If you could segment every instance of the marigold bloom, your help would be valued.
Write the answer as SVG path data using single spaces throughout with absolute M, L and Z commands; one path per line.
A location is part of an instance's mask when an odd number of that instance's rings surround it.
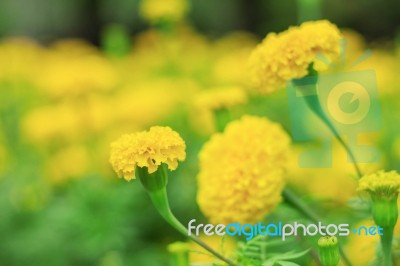
M 326 20 L 306 22 L 298 27 L 291 27 L 286 31 L 278 34 L 274 33 L 268 34 L 261 44 L 258 45 L 252 53 L 249 60 L 249 66 L 252 82 L 264 93 L 270 93 L 284 86 L 287 81 L 306 76 L 308 72 L 307 70 L 310 64 L 316 61 L 316 54 L 321 53 L 328 58 L 336 57 L 339 53 L 340 49 L 339 42 L 341 35 L 337 27 L 333 24 Z M 316 65 L 317 71 L 322 66 Z
M 358 187 L 358 191 L 365 191 L 375 195 L 385 196 L 389 196 L 392 194 L 397 195 L 400 191 L 400 175 L 395 171 L 385 172 L 381 170 L 375 173 L 363 176 L 360 180 Z
M 151 127 L 149 131 L 144 131 L 131 134 L 126 134 L 122 136 L 117 140 L 111 144 L 111 149 L 110 162 L 118 176 L 122 177 L 128 181 L 135 178 L 135 167 L 148 167 L 148 173 L 154 173 L 162 163 L 167 164 L 170 170 L 175 170 L 178 165 L 178 160 L 180 161 L 184 160 L 186 156 L 185 149 L 186 147 L 184 142 L 177 132 L 168 127 L 154 126 L 156 127 Z
M 395 171 L 386 172 L 382 171 L 377 171 L 379 172 L 363 176 L 359 181 L 358 191 L 365 191 L 369 193 L 371 197 L 372 203 L 372 215 L 376 224 L 380 226 L 386 230 L 392 230 L 396 224 L 398 219 L 398 211 L 397 200 L 400 189 L 400 175 Z
M 279 124 L 272 122 L 267 119 L 253 116 L 244 116 L 240 120 L 229 123 L 224 132 L 213 135 L 209 142 L 205 144 L 199 156 L 200 164 L 200 172 L 197 177 L 199 190 L 197 199 L 202 212 L 209 218 L 212 223 L 230 223 L 236 221 L 240 223 L 255 222 L 259 221 L 281 201 L 281 193 L 284 186 L 283 167 L 286 161 L 290 140 Z

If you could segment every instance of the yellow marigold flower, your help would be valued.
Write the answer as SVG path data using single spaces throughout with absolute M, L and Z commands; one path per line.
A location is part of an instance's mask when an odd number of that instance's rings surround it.
M 142 0 L 140 8 L 140 12 L 142 16 L 151 22 L 157 22 L 163 19 L 166 19 L 174 21 L 178 21 L 183 19 L 187 12 L 188 8 L 188 0 L 165 0 L 161 1 L 157 0 Z
M 372 215 L 376 224 L 384 228 L 384 230 L 393 230 L 393 229 L 397 222 L 398 216 L 398 211 L 397 200 L 400 189 L 400 175 L 395 171 L 386 172 L 382 171 L 378 171 L 378 172 L 371 174 L 363 176 L 359 181 L 358 191 L 365 191 L 369 193 L 371 197 L 372 203 Z
M 239 87 L 233 86 L 231 87 L 214 88 L 212 89 L 203 91 L 198 94 L 195 99 L 195 104 L 198 108 L 203 109 L 209 110 L 211 111 L 224 108 L 229 108 L 238 105 L 243 104 L 247 102 L 247 96 L 244 90 Z
M 197 199 L 202 212 L 209 218 L 212 223 L 230 223 L 236 221 L 240 223 L 255 222 L 259 221 L 275 207 L 281 201 L 281 193 L 284 186 L 284 181 L 283 177 L 290 140 L 279 124 L 272 122 L 265 118 L 250 116 L 244 116 L 240 120 L 229 123 L 224 132 L 213 135 L 209 142 L 205 144 L 199 156 L 200 164 L 200 171 L 197 178 L 199 189 Z
M 156 171 L 161 164 L 163 163 L 167 164 L 170 170 L 175 170 L 178 165 L 178 160 L 183 161 L 186 156 L 185 150 L 186 146 L 179 134 L 168 127 L 154 126 L 156 127 L 151 127 L 149 131 L 144 131 L 131 134 L 126 134 L 122 136 L 117 140 L 111 144 L 111 150 L 110 161 L 116 173 L 128 181 L 135 178 L 135 167 L 147 167 L 150 174 Z
M 400 175 L 395 171 L 385 172 L 381 170 L 375 173 L 363 176 L 360 180 L 358 187 L 358 191 L 364 191 L 368 192 L 372 194 L 384 196 L 390 196 L 390 194 L 395 194 L 397 195 L 400 191 Z
M 325 20 L 315 21 L 306 22 L 298 27 L 291 27 L 286 31 L 278 34 L 274 33 L 268 34 L 261 44 L 258 45 L 252 53 L 249 60 L 249 68 L 252 82 L 264 93 L 270 93 L 284 86 L 288 80 L 304 77 L 308 74 L 307 70 L 310 64 L 316 61 L 316 55 L 320 53 L 329 58 L 336 57 L 339 53 L 340 49 L 339 42 L 341 35 L 337 27 L 333 24 Z M 321 66 L 316 66 L 319 71 Z

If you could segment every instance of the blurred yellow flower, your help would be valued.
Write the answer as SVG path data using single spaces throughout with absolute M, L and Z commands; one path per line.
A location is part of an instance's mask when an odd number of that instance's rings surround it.
M 356 61 L 365 51 L 366 46 L 366 42 L 363 36 L 359 33 L 351 29 L 341 29 L 341 32 L 343 36 L 343 38 L 346 42 L 346 51 L 345 57 L 346 55 L 346 60 L 352 63 Z
M 47 179 L 53 184 L 57 185 L 62 184 L 68 180 L 81 177 L 86 173 L 89 165 L 89 156 L 88 152 L 85 147 L 76 145 L 62 149 L 56 153 L 51 156 L 46 162 L 46 169 Z
M 238 105 L 243 104 L 247 102 L 247 96 L 245 91 L 241 87 L 235 86 L 228 87 L 218 87 L 207 90 L 202 91 L 198 93 L 195 97 L 194 102 L 195 106 L 199 108 L 199 109 L 213 111 L 218 109 L 229 108 Z
M 374 235 L 370 235 L 360 234 L 361 235 L 354 234 L 350 234 L 347 245 L 345 247 L 345 251 L 353 265 L 362 266 L 367 266 L 376 259 L 376 252 L 378 244 L 380 239 L 378 234 Z M 364 220 L 353 227 L 354 228 L 358 228 L 364 226 L 368 228 L 376 225 L 370 220 Z
M 4 80 L 4 79 L 16 81 L 34 81 L 38 67 L 41 61 L 41 57 L 44 53 L 44 49 L 43 49 L 37 44 L 31 40 L 22 38 L 13 38 L 0 41 L 0 58 L 2 58 L 0 65 L 0 80 Z
M 358 191 L 364 191 L 383 196 L 389 196 L 400 191 L 400 175 L 395 171 L 386 172 L 382 170 L 365 176 L 364 176 L 359 180 Z
M 73 139 L 80 135 L 81 125 L 82 125 L 80 116 L 74 106 L 68 103 L 62 103 L 52 106 L 44 106 L 34 109 L 27 113 L 21 122 L 22 123 L 21 127 L 24 134 L 30 141 L 37 142 L 48 142 L 56 138 Z
M 216 41 L 210 49 L 212 53 L 212 57 L 216 59 L 212 66 L 212 75 L 216 82 L 223 84 L 234 84 L 248 86 L 249 84 L 248 76 L 243 74 L 246 70 L 246 64 L 242 64 L 248 59 L 249 55 L 257 43 L 256 37 L 248 33 L 242 32 L 235 32 L 227 35 Z
M 156 127 L 151 127 L 149 131 L 144 131 L 131 134 L 125 134 L 111 144 L 110 162 L 118 176 L 122 177 L 128 181 L 135 178 L 135 167 L 147 167 L 149 173 L 155 172 L 162 163 L 167 163 L 169 170 L 175 170 L 178 165 L 178 160 L 183 161 L 186 156 L 185 150 L 186 146 L 179 134 L 168 127 L 154 126 Z
M 182 20 L 185 16 L 187 12 L 188 8 L 188 1 L 186 0 L 142 0 L 140 7 L 140 14 L 146 19 L 153 23 L 158 22 L 164 19 L 174 21 L 178 21 Z
M 229 112 L 231 108 L 232 108 L 238 105 L 244 104 L 248 101 L 248 97 L 244 89 L 239 86 L 223 86 L 219 87 L 215 87 L 205 90 L 199 92 L 194 95 L 193 100 L 191 117 L 192 117 L 191 121 L 194 128 L 201 133 L 208 135 L 216 131 L 216 122 L 218 114 L 216 113 L 220 110 Z
M 347 153 L 337 141 L 332 141 L 332 149 L 324 151 L 332 153 L 332 165 L 328 168 L 308 168 L 302 167 L 299 163 L 300 156 L 305 152 L 317 149 L 323 150 L 320 146 L 318 147 L 307 145 L 295 145 L 291 150 L 290 157 L 287 168 L 288 169 L 287 180 L 288 184 L 294 186 L 300 191 L 328 205 L 346 205 L 350 199 L 357 196 L 357 181 L 353 163 L 348 161 L 347 157 Z M 381 168 L 381 161 L 374 163 L 359 163 L 358 165 L 361 169 L 363 173 L 371 173 Z M 316 157 L 310 157 L 302 163 L 315 162 Z M 328 158 L 323 152 L 317 159 L 324 160 Z
M 204 235 L 200 235 L 199 238 L 219 253 L 226 257 L 233 257 L 237 244 L 232 237 L 223 237 L 215 235 L 211 236 Z M 222 263 L 222 262 L 213 256 L 208 253 L 206 253 L 202 250 L 200 250 L 198 244 L 191 241 L 189 244 L 190 253 L 189 254 L 189 260 L 192 265 L 214 265 L 211 263 L 218 263 L 218 265 L 227 265 Z
M 113 118 L 117 124 L 126 123 L 130 123 L 141 126 L 143 128 L 156 123 L 172 113 L 180 103 L 182 103 L 193 94 L 193 86 L 190 81 L 187 81 L 183 79 L 176 80 L 172 79 L 166 79 L 158 78 L 157 80 L 144 82 L 137 82 L 134 84 L 128 85 L 122 89 L 111 98 L 109 108 L 112 112 Z
M 75 96 L 89 93 L 95 91 L 104 92 L 112 89 L 118 84 L 118 76 L 112 64 L 94 48 L 89 46 L 87 47 L 83 44 L 79 42 L 72 42 L 64 41 L 67 43 L 59 43 L 54 46 L 52 50 L 48 50 L 43 59 L 43 66 L 40 70 L 38 81 L 41 89 L 51 96 L 56 97 Z
M 380 95 L 392 95 L 398 92 L 399 77 L 397 69 L 399 68 L 399 61 L 396 57 L 393 51 L 385 49 L 374 48 L 372 52 L 371 56 L 361 63 L 353 68 L 352 70 L 358 70 L 373 69 L 376 74 L 377 87 L 378 86 Z
M 204 145 L 199 155 L 200 171 L 197 177 L 198 181 L 198 192 L 197 201 L 203 213 L 209 218 L 212 223 L 230 223 L 236 221 L 240 223 L 256 222 L 261 220 L 267 214 L 280 202 L 284 181 L 283 177 L 290 140 L 280 125 L 265 118 L 250 116 L 244 116 L 240 120 L 229 123 L 224 132 L 216 134 Z
M 339 54 L 340 49 L 339 42 L 341 35 L 339 29 L 333 24 L 326 20 L 306 22 L 298 27 L 291 27 L 286 31 L 278 34 L 274 33 L 270 33 L 255 49 L 252 53 L 249 59 L 250 80 L 258 87 L 260 92 L 265 93 L 270 93 L 284 86 L 288 80 L 304 77 L 308 74 L 308 68 L 311 63 L 316 62 L 316 57 L 319 52 L 328 58 L 335 57 Z M 316 69 L 320 70 L 323 65 L 315 65 Z

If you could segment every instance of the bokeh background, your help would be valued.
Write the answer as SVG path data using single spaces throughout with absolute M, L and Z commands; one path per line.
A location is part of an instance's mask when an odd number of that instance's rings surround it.
M 125 25 L 132 35 L 148 28 L 148 23 L 139 15 L 139 8 L 140 0 L 58 0 L 54 1 L 42 0 L 3 0 L 0 4 L 0 36 L 29 36 L 42 42 L 49 43 L 59 38 L 74 37 L 79 37 L 96 44 L 100 43 L 102 29 L 110 23 L 119 23 Z M 190 0 L 191 7 L 188 15 L 190 23 L 199 31 L 213 37 L 220 36 L 230 31 L 245 30 L 262 37 L 268 32 L 285 30 L 290 25 L 296 24 L 300 16 L 298 11 L 299 3 L 294 0 L 273 1 L 261 0 L 248 1 L 244 0 Z M 326 0 L 320 3 L 320 17 L 328 19 L 343 28 L 351 28 L 357 31 L 369 40 L 383 39 L 388 40 L 394 38 L 399 30 L 400 18 L 399 14 L 400 6 L 399 0 L 366 0 L 338 1 Z
M 379 147 L 383 154 L 378 166 L 400 170 L 399 106 L 398 102 L 400 82 L 397 72 L 400 62 L 400 2 L 396 0 L 322 1 L 310 10 L 308 1 L 191 0 L 186 18 L 165 27 L 153 24 L 139 13 L 140 0 L 1 0 L 0 8 L 0 265 L 168 265 L 169 256 L 166 247 L 169 243 L 185 239 L 166 224 L 152 206 L 148 197 L 139 182 L 119 180 L 108 163 L 109 144 L 123 133 L 146 129 L 153 125 L 167 125 L 179 132 L 187 144 L 187 158 L 171 176 L 168 187 L 172 208 L 183 224 L 195 217 L 199 222 L 206 222 L 196 203 L 196 175 L 198 171 L 197 155 L 202 145 L 215 130 L 211 111 L 200 106 L 205 92 L 218 88 L 248 88 L 245 64 L 250 51 L 269 32 L 279 32 L 304 20 L 325 18 L 338 25 L 348 40 L 348 58 L 351 63 L 369 47 L 374 53 L 360 66 L 361 70 L 371 68 L 376 70 L 382 110 L 383 129 L 378 135 L 365 137 Z M 331 169 L 297 169 L 294 158 L 287 181 L 316 209 L 335 221 L 353 212 L 350 207 L 360 211 L 353 223 L 362 221 L 369 216 L 363 205 L 357 202 L 352 170 L 339 146 L 334 144 L 335 166 Z M 249 94 L 247 102 L 232 109 L 232 116 L 237 118 L 244 114 L 266 115 L 290 132 L 289 115 L 285 91 L 266 97 Z M 374 258 L 374 239 L 350 240 L 348 249 L 359 266 Z M 298 219 L 283 203 L 268 219 Z M 301 245 L 295 242 L 280 249 L 289 249 Z M 194 251 L 192 261 L 202 261 L 208 258 L 197 258 Z M 366 165 L 364 169 L 377 169 L 375 165 Z M 302 265 L 310 263 L 306 258 Z

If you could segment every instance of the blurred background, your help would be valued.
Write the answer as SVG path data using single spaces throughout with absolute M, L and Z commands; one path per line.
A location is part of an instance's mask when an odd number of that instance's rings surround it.
M 138 181 L 127 182 L 117 178 L 108 161 L 110 143 L 122 134 L 146 129 L 153 125 L 168 125 L 181 134 L 187 145 L 187 158 L 171 176 L 168 187 L 172 208 L 183 224 L 195 217 L 199 223 L 206 222 L 196 203 L 196 177 L 198 170 L 197 156 L 202 145 L 215 130 L 212 112 L 207 105 L 207 92 L 214 90 L 241 91 L 248 87 L 245 65 L 249 53 L 267 33 L 281 31 L 304 20 L 325 18 L 338 25 L 348 40 L 347 56 L 352 63 L 368 48 L 373 48 L 373 54 L 360 68 L 374 68 L 377 74 L 384 126 L 379 136 L 367 137 L 382 150 L 383 158 L 378 166 L 400 170 L 400 121 L 398 100 L 400 84 L 397 72 L 400 60 L 400 0 L 328 0 L 324 1 L 210 0 L 148 0 L 150 9 L 142 8 L 140 0 L 1 0 L 0 8 L 0 265 L 95 265 L 108 266 L 131 265 L 168 265 L 169 257 L 166 246 L 175 241 L 185 239 L 166 224 L 152 206 L 147 195 Z M 355 181 L 349 177 L 352 168 L 336 144 L 334 151 L 337 161 L 333 169 L 303 171 L 293 166 L 287 181 L 323 214 L 337 220 L 348 213 L 348 201 L 355 197 Z M 289 118 L 286 95 L 283 90 L 267 98 L 250 94 L 231 110 L 233 119 L 243 114 L 266 115 L 290 132 Z M 375 257 L 374 245 L 365 252 L 356 240 L 349 240 L 349 249 L 357 266 Z M 283 203 L 268 219 L 299 219 Z M 201 256 L 195 246 L 191 255 L 192 262 L 211 261 L 207 256 Z M 361 221 L 370 214 L 365 210 L 354 218 L 354 223 Z M 296 242 L 279 248 L 289 250 L 300 245 Z M 209 238 L 211 245 L 219 246 L 219 240 Z M 306 258 L 300 265 L 308 265 L 311 258 Z
M 147 28 L 148 24 L 139 14 L 138 8 L 140 0 L 58 0 L 54 1 L 42 0 L 3 0 L 0 4 L 0 36 L 29 36 L 42 42 L 48 43 L 59 38 L 72 37 L 77 37 L 85 39 L 95 44 L 99 44 L 102 30 L 107 25 L 111 23 L 124 24 L 132 35 Z M 213 37 L 222 35 L 227 32 L 241 30 L 249 31 L 263 37 L 267 32 L 284 30 L 289 25 L 297 24 L 299 18 L 298 9 L 299 3 L 295 0 L 285 0 L 279 1 L 257 0 L 252 1 L 240 0 L 190 0 L 189 21 L 197 30 Z M 327 0 L 320 3 L 320 16 L 330 20 L 342 28 L 351 28 L 362 34 L 368 40 L 391 39 L 399 32 L 400 16 L 400 2 L 395 0 L 365 0 L 340 1 Z

